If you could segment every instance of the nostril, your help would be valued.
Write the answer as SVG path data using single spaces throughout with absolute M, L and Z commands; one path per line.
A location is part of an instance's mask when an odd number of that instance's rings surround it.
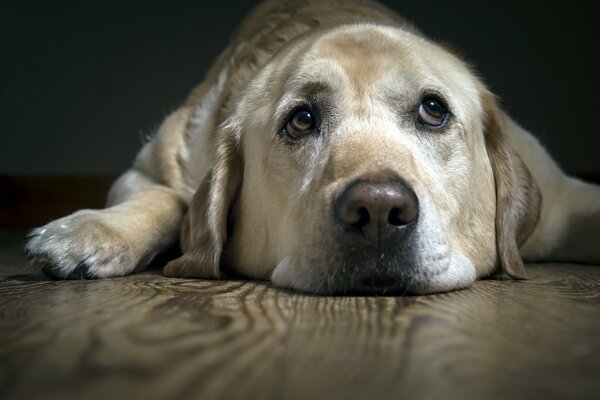
M 388 223 L 393 226 L 401 226 L 405 224 L 400 217 L 401 211 L 399 208 L 392 208 L 388 216 Z
M 357 211 L 358 216 L 358 220 L 353 225 L 357 228 L 361 229 L 367 225 L 368 225 L 369 221 L 370 221 L 370 217 L 369 213 L 367 209 L 363 207 L 360 207 Z
M 402 208 L 394 207 L 391 209 L 388 215 L 388 224 L 392 226 L 399 227 L 407 225 L 416 219 L 416 211 L 414 207 L 408 205 Z

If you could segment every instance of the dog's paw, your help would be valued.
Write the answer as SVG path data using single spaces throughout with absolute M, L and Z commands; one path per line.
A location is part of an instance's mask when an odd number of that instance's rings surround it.
M 35 229 L 27 236 L 25 249 L 30 261 L 30 266 L 36 270 L 40 268 L 47 274 L 57 278 L 66 279 L 89 279 L 125 275 L 133 271 L 138 261 L 134 255 L 132 244 L 111 224 L 113 215 L 107 215 L 104 211 L 90 210 L 83 210 L 66 217 L 53 221 L 42 227 Z

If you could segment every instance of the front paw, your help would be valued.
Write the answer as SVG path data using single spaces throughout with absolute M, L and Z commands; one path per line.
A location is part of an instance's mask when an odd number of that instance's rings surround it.
M 25 249 L 30 261 L 30 266 L 36 269 L 40 268 L 47 274 L 60 279 L 86 279 L 125 275 L 133 271 L 137 263 L 131 244 L 114 226 L 114 216 L 108 215 L 103 211 L 89 210 L 83 210 L 69 216 L 54 221 L 42 227 L 33 230 L 27 237 Z

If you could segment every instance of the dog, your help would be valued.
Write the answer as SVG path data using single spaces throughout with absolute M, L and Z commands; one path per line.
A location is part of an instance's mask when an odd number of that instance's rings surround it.
M 271 280 L 274 285 L 312 293 L 393 292 L 424 294 L 465 288 L 484 276 L 505 276 L 515 279 L 527 278 L 522 259 L 600 263 L 600 188 L 566 176 L 536 140 L 502 111 L 497 101 L 462 59 L 422 35 L 413 25 L 380 4 L 370 1 L 270 0 L 259 5 L 249 14 L 206 76 L 179 109 L 167 117 L 150 141 L 143 146 L 132 167 L 112 185 L 105 210 L 81 210 L 30 232 L 25 247 L 32 267 L 60 279 L 117 277 L 143 270 L 155 256 L 179 241 L 182 255 L 166 264 L 163 274 L 174 277 L 223 278 L 229 270 L 254 279 Z

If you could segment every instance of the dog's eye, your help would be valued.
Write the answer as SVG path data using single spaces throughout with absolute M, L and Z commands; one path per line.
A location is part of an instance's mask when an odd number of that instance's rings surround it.
M 434 127 L 438 127 L 442 125 L 445 119 L 447 112 L 443 105 L 436 99 L 431 97 L 426 97 L 422 102 L 419 108 L 418 113 L 418 118 L 420 123 Z
M 315 119 L 311 112 L 305 109 L 300 109 L 294 113 L 288 121 L 286 125 L 285 130 L 290 137 L 294 139 L 297 139 L 303 136 L 312 132 L 315 127 Z

